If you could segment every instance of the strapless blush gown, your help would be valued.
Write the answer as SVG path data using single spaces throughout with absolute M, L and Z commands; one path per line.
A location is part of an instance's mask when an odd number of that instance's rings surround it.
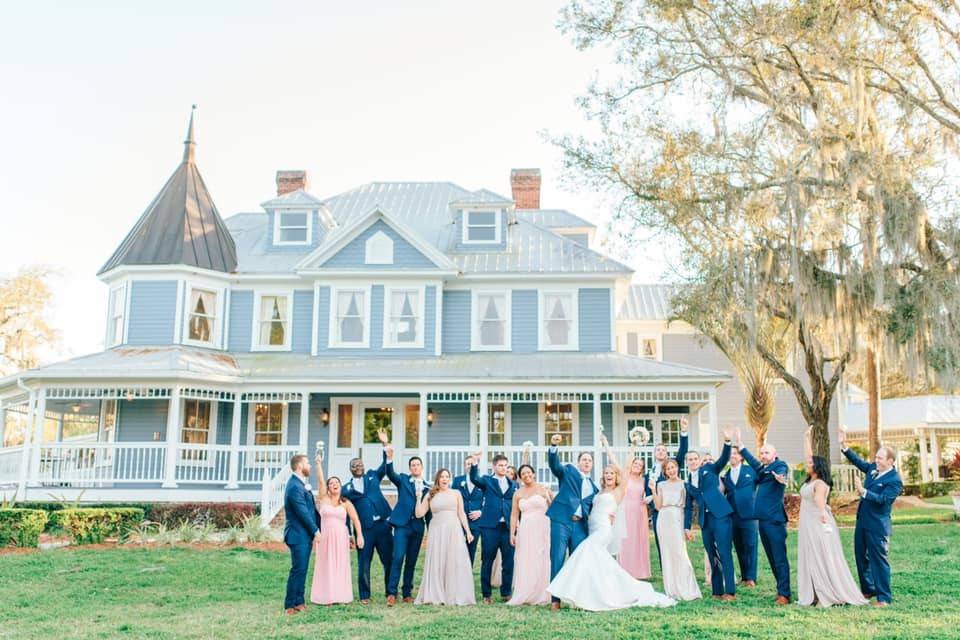
M 551 598 L 547 590 L 550 580 L 550 519 L 546 516 L 547 500 L 541 494 L 519 499 L 520 517 L 516 538 L 514 576 L 512 596 L 507 605 L 531 604 L 536 605 L 550 604 Z
M 346 508 L 324 504 L 318 509 L 321 517 L 321 531 L 319 540 L 315 545 L 315 566 L 311 594 L 311 601 L 316 604 L 337 604 L 348 603 L 353 600 L 353 594 L 351 578 L 350 547 L 349 536 L 346 524 Z

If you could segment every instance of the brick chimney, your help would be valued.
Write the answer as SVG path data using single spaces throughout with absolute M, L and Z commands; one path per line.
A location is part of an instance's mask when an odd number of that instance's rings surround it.
M 306 171 L 302 170 L 278 170 L 276 174 L 277 194 L 279 196 L 301 189 L 307 190 L 309 184 Z
M 540 201 L 541 174 L 540 169 L 532 168 L 524 169 L 512 169 L 510 176 L 512 195 L 515 205 L 517 209 L 540 209 Z

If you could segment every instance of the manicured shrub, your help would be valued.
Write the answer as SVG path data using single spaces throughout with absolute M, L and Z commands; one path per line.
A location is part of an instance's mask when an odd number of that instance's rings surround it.
M 931 482 L 920 484 L 909 484 L 904 486 L 904 495 L 917 496 L 928 498 L 947 495 L 960 488 L 960 483 L 947 481 L 940 482 Z
M 44 510 L 17 508 L 0 509 L 0 547 L 11 545 L 19 547 L 37 547 L 40 535 L 43 531 L 48 519 L 48 514 Z
M 152 510 L 154 505 L 150 503 L 105 503 L 85 504 L 64 500 L 56 500 L 58 501 L 34 502 L 20 502 L 16 505 L 20 508 L 43 510 L 49 514 L 67 509 L 88 508 L 118 509 L 131 508 L 135 508 L 143 510 L 145 520 L 152 520 Z M 51 531 L 51 528 L 54 524 L 52 520 L 48 520 L 47 527 L 47 531 Z
M 184 522 L 202 527 L 208 525 L 212 525 L 218 529 L 226 529 L 232 526 L 241 525 L 248 518 L 254 515 L 254 505 L 247 503 L 229 503 L 199 503 L 157 504 L 153 506 L 151 520 L 165 524 L 170 527 L 178 527 Z
M 91 544 L 100 543 L 111 537 L 121 538 L 128 532 L 137 528 L 144 517 L 144 511 L 139 508 L 117 508 L 113 509 L 99 508 L 72 508 L 53 511 L 50 516 L 52 528 L 61 530 L 67 533 L 76 544 Z

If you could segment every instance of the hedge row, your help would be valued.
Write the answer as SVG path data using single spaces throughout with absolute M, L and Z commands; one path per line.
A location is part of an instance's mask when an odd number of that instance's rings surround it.
M 248 518 L 255 514 L 254 505 L 247 503 L 184 503 L 180 504 L 154 504 L 149 520 L 171 526 L 178 526 L 184 522 L 201 526 L 211 524 L 220 529 L 242 524 Z
M 120 538 L 124 536 L 131 530 L 136 528 L 144 519 L 144 510 L 139 508 L 72 508 L 53 511 L 50 515 L 50 524 L 52 529 L 57 529 L 68 533 L 75 544 L 90 544 L 101 543 L 108 538 Z
M 11 545 L 19 547 L 37 547 L 39 542 L 39 536 L 43 532 L 48 519 L 48 514 L 44 510 L 17 508 L 0 509 L 0 548 Z
M 904 486 L 904 495 L 917 496 L 925 498 L 937 497 L 950 494 L 953 492 L 960 491 L 960 482 L 950 481 L 943 481 L 939 482 L 931 482 L 920 484 L 908 484 Z

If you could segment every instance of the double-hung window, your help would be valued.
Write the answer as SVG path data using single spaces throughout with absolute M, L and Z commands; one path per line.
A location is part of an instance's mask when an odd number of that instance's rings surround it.
M 578 346 L 578 297 L 576 291 L 542 291 L 540 295 L 540 310 L 539 345 L 541 350 L 576 350 Z
M 216 347 L 218 339 L 218 328 L 219 296 L 217 291 L 212 289 L 196 288 L 190 287 L 188 298 L 187 323 L 185 338 L 186 343 L 201 346 Z
M 334 288 L 332 294 L 330 347 L 369 347 L 370 311 L 370 287 L 361 287 L 359 288 Z
M 472 340 L 473 350 L 509 350 L 511 343 L 511 324 L 510 320 L 511 308 L 511 297 L 509 291 L 487 292 L 474 292 L 473 301 L 473 315 Z
M 257 294 L 255 308 L 256 318 L 254 336 L 254 350 L 289 350 L 291 341 L 291 328 L 290 315 L 293 297 L 289 294 L 268 294 Z
M 383 343 L 385 347 L 423 347 L 424 288 L 412 288 L 386 288 L 385 292 L 387 313 Z
M 109 294 L 108 313 L 107 347 L 111 347 L 122 343 L 124 338 L 124 327 L 126 303 L 126 285 L 122 284 L 112 288 Z
M 501 224 L 501 212 L 497 211 L 464 211 L 462 223 L 463 227 L 462 244 L 497 244 L 501 242 L 502 233 Z
M 299 211 L 295 212 L 287 211 L 276 211 L 275 216 L 274 237 L 276 245 L 296 245 L 309 244 L 312 224 L 310 211 Z
M 181 431 L 181 443 L 185 445 L 194 445 L 195 447 L 181 448 L 181 461 L 187 463 L 206 463 L 209 459 L 209 453 L 205 448 L 211 441 L 212 426 L 215 420 L 215 411 L 213 402 L 205 400 L 185 399 L 183 403 L 183 421 Z
M 552 435 L 557 434 L 561 436 L 560 446 L 577 446 L 579 442 L 578 431 L 578 405 L 571 403 L 563 403 L 549 402 L 542 405 L 543 417 L 542 423 L 543 427 L 543 441 L 549 443 Z

